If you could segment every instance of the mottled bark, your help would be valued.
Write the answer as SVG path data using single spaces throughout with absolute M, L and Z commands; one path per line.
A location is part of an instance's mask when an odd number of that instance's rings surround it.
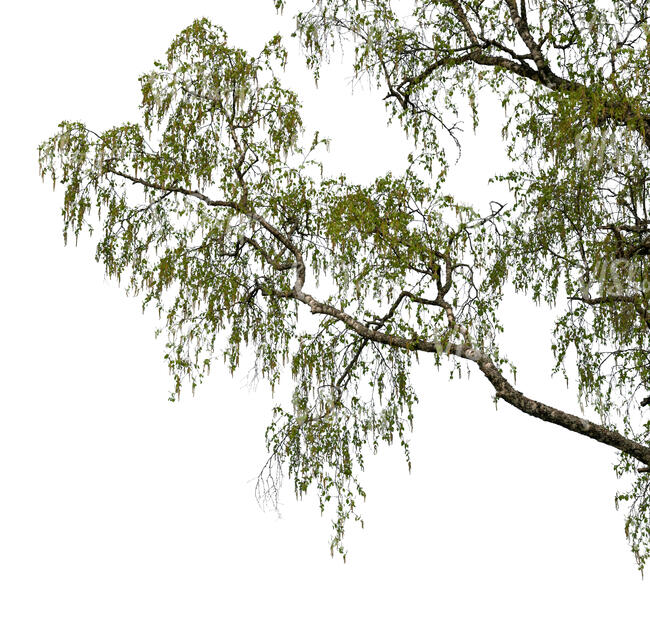
M 292 294 L 297 300 L 309 306 L 313 314 L 324 314 L 338 319 L 359 335 L 368 340 L 400 348 L 440 354 L 444 350 L 447 354 L 475 362 L 481 371 L 496 391 L 496 396 L 522 412 L 539 419 L 562 427 L 628 454 L 643 464 L 641 472 L 650 471 L 650 448 L 636 442 L 604 426 L 545 404 L 530 398 L 514 388 L 488 356 L 469 346 L 460 344 L 456 345 L 450 344 L 443 345 L 439 342 L 411 339 L 390 334 L 371 328 L 342 311 L 330 305 L 322 303 L 302 291 L 303 280 L 299 278 L 300 287 L 295 288 Z
M 511 385 L 489 358 L 483 355 L 477 356 L 472 354 L 480 370 L 495 389 L 497 396 L 524 413 L 590 438 L 626 453 L 648 466 L 650 465 L 650 448 L 629 439 L 617 432 L 588 420 L 547 405 L 526 396 Z

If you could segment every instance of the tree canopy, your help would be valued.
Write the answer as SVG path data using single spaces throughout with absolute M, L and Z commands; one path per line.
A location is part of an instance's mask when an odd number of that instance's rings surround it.
M 386 443 L 400 442 L 409 462 L 408 435 L 417 400 L 410 373 L 420 357 L 480 371 L 494 388 L 495 397 L 520 411 L 610 446 L 620 453 L 616 470 L 625 485 L 615 500 L 626 508 L 625 532 L 641 569 L 650 554 L 650 421 L 643 408 L 650 403 L 650 219 L 648 213 L 650 133 L 650 30 L 647 0 L 596 2 L 592 0 L 319 0 L 297 16 L 296 32 L 314 76 L 337 48 L 352 49 L 355 76 L 368 76 L 382 92 L 389 117 L 401 123 L 413 147 L 402 173 L 382 173 L 370 186 L 325 176 L 320 161 L 326 139 L 304 133 L 298 95 L 282 86 L 281 75 L 288 54 L 276 36 L 255 56 L 230 45 L 225 32 L 205 19 L 197 20 L 174 39 L 165 57 L 141 78 L 143 120 L 96 132 L 80 122 L 65 122 L 39 149 L 40 174 L 64 186 L 64 236 L 97 232 L 96 259 L 133 294 L 159 311 L 167 337 L 166 358 L 174 380 L 173 400 L 187 383 L 193 390 L 220 357 L 233 372 L 245 347 L 254 353 L 257 372 L 275 386 L 283 375 L 294 380 L 293 404 L 274 407 L 267 432 L 269 456 L 258 483 L 260 497 L 276 497 L 279 476 L 288 473 L 299 496 L 314 487 L 322 509 L 333 507 L 332 549 L 342 553 L 345 522 L 358 515 L 364 453 Z M 514 365 L 500 347 L 502 301 L 507 287 L 548 306 L 557 317 L 551 342 L 558 372 L 576 380 L 580 405 L 596 414 L 592 421 L 522 394 L 513 383 Z M 477 125 L 486 91 L 496 94 L 504 109 L 503 137 L 512 168 L 493 177 L 508 187 L 508 194 L 472 208 L 447 193 L 444 183 L 462 145 L 462 122 Z

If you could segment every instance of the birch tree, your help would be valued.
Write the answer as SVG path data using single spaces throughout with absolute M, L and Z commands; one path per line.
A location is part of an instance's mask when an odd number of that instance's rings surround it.
M 258 496 L 275 498 L 281 475 L 289 475 L 298 497 L 312 489 L 333 518 L 332 550 L 343 553 L 346 521 L 359 518 L 358 503 L 365 495 L 360 479 L 365 453 L 398 442 L 409 462 L 408 434 L 418 403 L 410 372 L 423 359 L 452 371 L 477 370 L 493 386 L 493 401 L 611 447 L 623 486 L 615 501 L 624 508 L 626 535 L 641 570 L 650 553 L 650 393 L 650 219 L 648 213 L 650 130 L 650 36 L 647 1 L 539 0 L 319 0 L 297 15 L 296 32 L 313 75 L 342 48 L 352 51 L 354 76 L 369 78 L 385 101 L 388 117 L 401 125 L 413 148 L 402 172 L 380 173 L 370 186 L 323 175 L 324 138 L 304 132 L 298 95 L 281 85 L 287 54 L 278 36 L 254 56 L 229 44 L 225 31 L 201 18 L 175 37 L 164 58 L 142 77 L 142 122 L 96 131 L 79 122 L 64 122 L 39 151 L 41 175 L 64 187 L 63 216 L 65 238 L 91 232 L 97 238 L 96 259 L 135 296 L 160 313 L 175 400 L 183 387 L 196 388 L 216 360 L 235 372 L 244 348 L 254 355 L 257 372 L 275 387 L 284 376 L 294 385 L 292 402 L 269 407 L 268 458 L 258 481 Z M 555 372 L 575 381 L 582 412 L 577 415 L 545 402 L 543 378 L 534 397 L 516 388 L 513 363 L 500 346 L 503 298 L 506 287 L 548 307 L 557 320 L 549 340 L 555 359 Z M 512 167 L 493 176 L 509 189 L 506 197 L 491 197 L 481 206 L 465 206 L 446 191 L 446 179 L 463 145 L 462 128 L 478 124 L 487 91 L 499 97 L 504 109 L 503 139 Z

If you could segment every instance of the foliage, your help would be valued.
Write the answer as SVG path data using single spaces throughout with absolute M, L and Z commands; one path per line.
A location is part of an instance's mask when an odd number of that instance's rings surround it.
M 604 8 L 592 0 L 412 0 L 320 0 L 297 17 L 297 33 L 315 77 L 334 49 L 352 46 L 356 77 L 368 76 L 386 92 L 387 111 L 412 139 L 413 148 L 404 175 L 384 174 L 368 187 L 324 177 L 317 156 L 325 140 L 303 135 L 298 96 L 282 86 L 277 76 L 287 57 L 277 36 L 255 57 L 229 46 L 225 32 L 204 19 L 196 21 L 173 41 L 164 60 L 141 78 L 143 121 L 96 133 L 77 122 L 66 122 L 40 149 L 41 173 L 65 186 L 63 213 L 66 235 L 99 228 L 97 259 L 132 292 L 159 310 L 168 334 L 167 358 L 178 395 L 186 378 L 193 389 L 220 355 L 234 372 L 244 345 L 255 351 L 257 371 L 275 387 L 284 371 L 294 379 L 293 405 L 276 407 L 267 435 L 270 458 L 259 479 L 260 495 L 275 498 L 277 477 L 286 466 L 298 496 L 315 486 L 323 509 L 332 504 L 335 514 L 332 548 L 342 552 L 345 520 L 359 517 L 355 501 L 365 493 L 358 479 L 365 449 L 399 440 L 408 458 L 407 435 L 417 397 L 408 379 L 419 354 L 480 368 L 502 399 L 522 411 L 612 446 L 621 452 L 617 473 L 631 484 L 616 500 L 627 505 L 626 532 L 641 570 L 650 553 L 648 478 L 650 422 L 641 409 L 650 390 L 650 222 L 648 211 L 650 128 L 650 36 L 647 1 L 613 0 Z M 525 397 L 506 380 L 507 358 L 498 350 L 499 306 L 507 285 L 558 312 L 553 344 L 557 371 L 576 376 L 580 401 L 599 415 L 599 425 Z M 480 211 L 461 204 L 444 192 L 445 177 L 460 146 L 463 120 L 478 124 L 483 90 L 494 92 L 504 106 L 503 135 L 513 168 L 494 177 L 511 188 L 510 204 L 491 202 Z

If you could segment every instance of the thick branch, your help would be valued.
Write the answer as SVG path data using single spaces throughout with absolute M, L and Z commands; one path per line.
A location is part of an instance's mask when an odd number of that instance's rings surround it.
M 447 346 L 447 352 L 467 360 L 476 362 L 481 371 L 497 392 L 497 396 L 524 413 L 559 426 L 617 449 L 630 455 L 645 465 L 650 466 L 650 448 L 629 439 L 617 432 L 588 420 L 549 406 L 526 396 L 512 386 L 488 356 L 466 344 Z M 312 296 L 302 291 L 304 280 L 304 267 L 303 274 L 289 296 L 307 305 L 313 314 L 322 314 L 335 318 L 366 340 L 404 349 L 440 353 L 442 345 L 437 341 L 428 341 L 415 338 L 410 339 L 373 329 L 334 306 L 318 301 Z M 454 323 L 453 313 L 444 305 L 449 317 L 450 323 Z
M 474 353 L 470 353 L 468 358 L 477 362 L 479 368 L 497 392 L 497 397 L 501 398 L 521 411 L 527 414 L 585 436 L 624 452 L 646 465 L 650 465 L 650 449 L 622 435 L 603 426 L 529 398 L 512 386 L 488 357 L 483 355 L 477 358 Z M 460 357 L 467 357 L 464 353 Z
M 448 352 L 464 359 L 476 362 L 480 370 L 495 389 L 498 397 L 525 413 L 539 419 L 559 426 L 617 449 L 630 455 L 645 465 L 650 466 L 650 448 L 629 439 L 617 432 L 588 420 L 549 406 L 526 396 L 511 385 L 487 355 L 467 345 L 452 345 Z M 368 340 L 404 349 L 440 353 L 442 348 L 439 342 L 427 341 L 415 338 L 411 339 L 372 329 L 346 313 L 328 304 L 320 302 L 300 289 L 294 288 L 292 297 L 309 306 L 313 314 L 321 314 L 330 316 L 339 320 L 360 336 Z

